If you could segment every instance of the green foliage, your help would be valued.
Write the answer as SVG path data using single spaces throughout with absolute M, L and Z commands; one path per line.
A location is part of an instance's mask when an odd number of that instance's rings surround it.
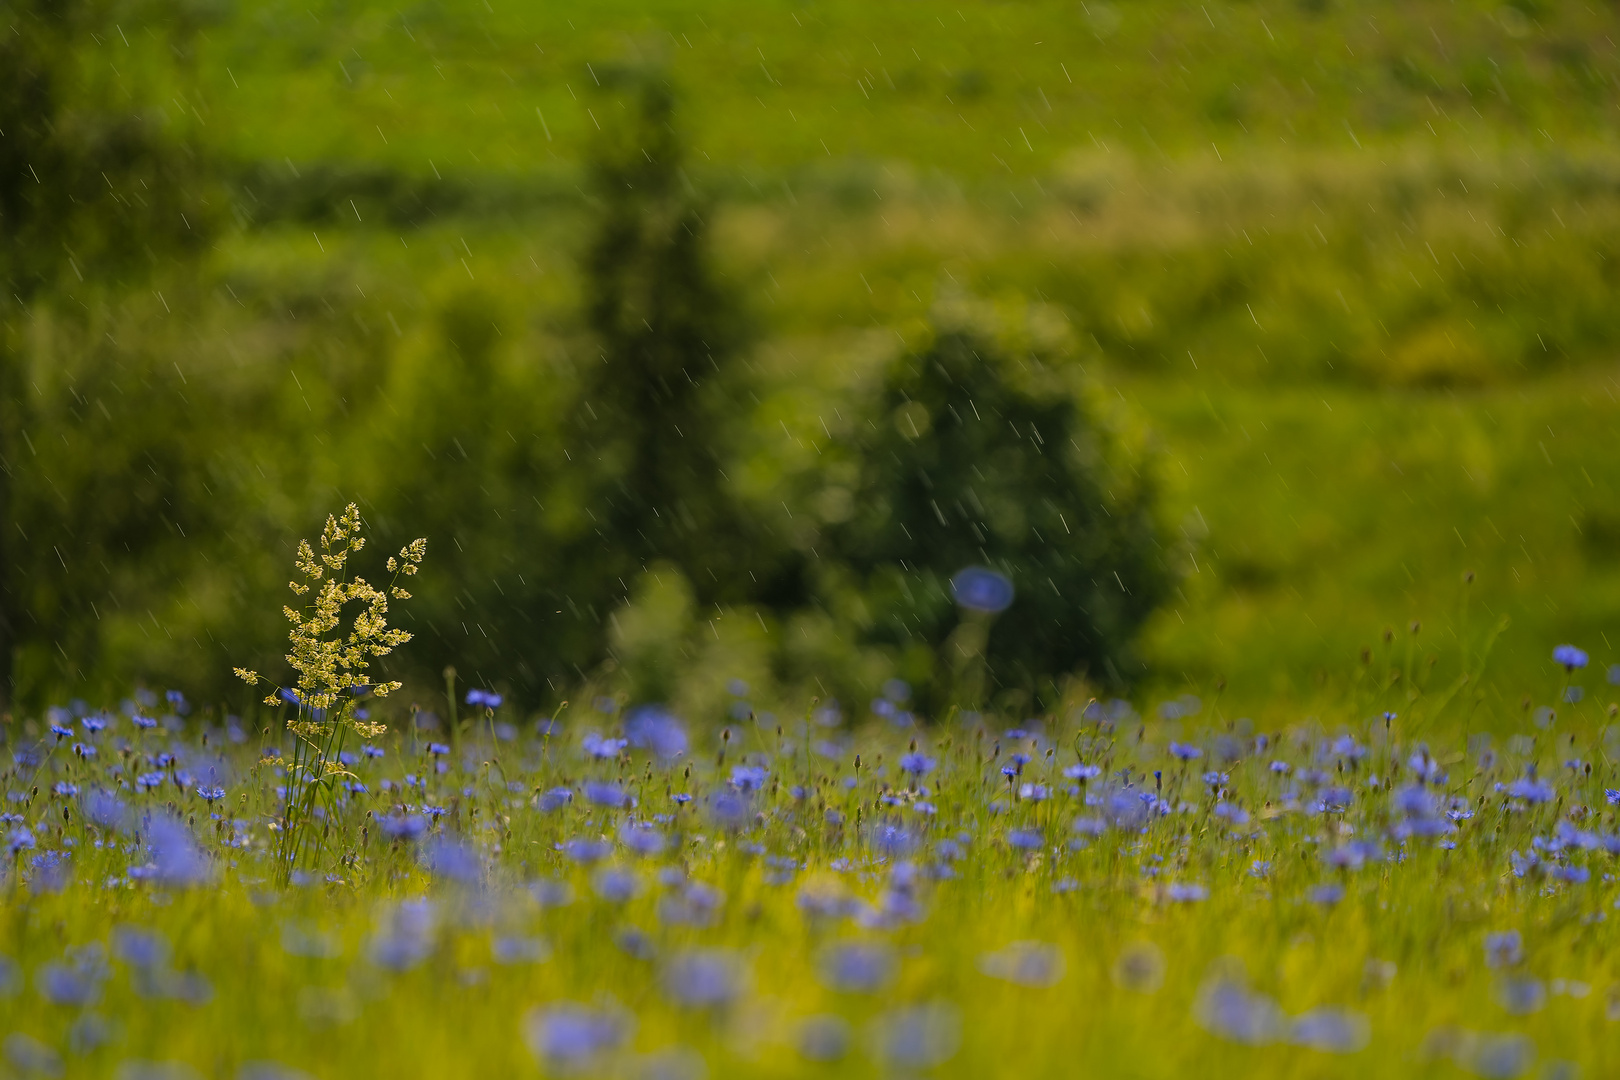
M 969 327 L 946 325 L 924 346 L 895 360 L 871 412 L 855 425 L 853 455 L 858 464 L 853 490 L 823 494 L 847 503 L 849 519 L 833 529 L 828 554 L 853 568 L 871 611 L 868 636 L 912 655 L 918 642 L 934 653 L 910 658 L 902 667 L 917 683 L 934 683 L 933 704 L 940 704 L 945 673 L 968 651 L 950 587 L 952 575 L 973 564 L 992 568 L 1012 579 L 1017 597 L 990 629 L 983 650 L 994 686 L 1056 700 L 1060 678 L 1075 671 L 1116 685 L 1139 670 L 1127 651 L 1135 630 L 1164 597 L 1171 582 L 1168 554 L 1156 528 L 1151 463 L 1125 461 L 1111 435 L 1082 407 L 1078 388 L 1061 362 L 1030 347 L 1008 347 Z
M 718 281 L 706 258 L 706 222 L 682 171 L 670 88 L 653 73 L 636 76 L 634 121 L 601 146 L 592 164 L 593 191 L 599 200 L 582 266 L 587 321 L 598 354 L 580 360 L 579 393 L 568 424 L 569 483 L 581 485 L 588 517 L 568 539 L 570 573 L 601 599 L 624 593 L 621 581 L 660 557 L 685 569 L 701 600 L 748 595 L 740 573 L 761 568 L 743 508 L 730 493 L 726 472 L 728 418 L 740 410 L 742 390 L 736 363 L 744 332 L 735 292 Z
M 1162 453 L 1152 474 L 1192 559 L 1135 644 L 1150 684 L 1312 699 L 1383 625 L 1424 620 L 1424 643 L 1464 633 L 1456 582 L 1475 569 L 1475 617 L 1510 615 L 1505 664 L 1468 693 L 1517 701 L 1538 643 L 1574 624 L 1591 637 L 1620 614 L 1610 518 L 1620 485 L 1610 445 L 1620 215 L 1613 150 L 1615 11 L 1578 5 L 1088 4 L 1085 11 L 972 2 L 939 18 L 915 5 L 832 1 L 807 8 L 618 4 L 400 11 L 363 0 L 304 8 L 239 8 L 199 36 L 200 7 L 16 3 L 7 94 L 45 71 L 62 124 L 25 123 L 31 162 L 58 155 L 53 192 L 8 165 L 14 204 L 77 216 L 25 246 L 2 230 L 9 310 L 2 444 L 9 476 L 28 486 L 2 538 L 8 575 L 27 575 L 18 663 L 30 699 L 108 693 L 141 676 L 218 694 L 233 644 L 266 649 L 278 631 L 263 613 L 292 540 L 351 498 L 391 546 L 429 531 L 437 568 L 423 588 L 407 685 L 431 708 L 445 663 L 526 703 L 630 684 L 611 626 L 654 558 L 674 559 L 695 592 L 673 693 L 691 698 L 763 656 L 780 687 L 860 701 L 889 675 L 934 672 L 938 650 L 874 637 L 867 575 L 836 565 L 828 544 L 855 489 L 852 420 L 874 410 L 900 336 L 914 344 L 944 288 L 1060 309 L 1084 350 L 1050 363 L 1064 382 L 1081 366 L 1117 407 L 1154 426 Z M 635 402 L 606 373 L 605 354 L 668 366 L 696 337 L 722 366 L 665 401 Z M 678 153 L 644 97 L 649 69 L 681 88 Z M 720 521 L 699 550 L 658 514 L 684 500 Z M 603 248 L 609 221 L 629 222 L 613 275 L 582 273 L 578 255 Z M 648 534 L 616 559 L 593 530 L 609 511 Z M 576 402 L 598 401 L 654 420 L 595 426 Z M 634 340 L 659 274 L 680 285 Z M 704 437 L 681 446 L 661 422 L 697 416 Z M 636 460 L 661 469 L 652 494 L 629 484 Z M 233 198 L 197 181 L 217 167 Z M 682 219 L 702 236 L 663 244 Z M 201 236 L 204 258 L 170 260 Z
M 12 698 L 18 649 L 30 653 L 23 675 L 37 684 L 50 666 L 81 680 L 97 661 L 94 630 L 83 621 L 70 626 L 58 615 L 64 601 L 101 595 L 111 579 L 151 573 L 159 551 L 198 501 L 195 462 L 203 448 L 176 437 L 194 426 L 189 417 L 153 415 L 175 403 L 122 347 L 103 348 L 97 310 L 78 296 L 61 303 L 59 293 L 85 293 L 100 308 L 100 289 L 153 271 L 162 253 L 184 256 L 198 252 L 209 237 L 218 206 L 183 125 L 136 101 L 124 76 L 89 62 L 81 43 L 85 37 L 115 32 L 114 5 L 97 0 L 13 1 L 0 8 L 0 168 L 0 481 L 0 711 Z M 64 337 L 80 333 L 81 349 L 64 368 L 41 372 L 27 338 L 60 321 Z M 105 399 L 116 394 L 118 412 L 140 421 L 116 425 Z M 30 431 L 46 444 L 44 461 Z
M 153 104 L 136 99 L 129 81 L 93 62 L 80 45 L 87 36 L 117 33 L 115 4 L 104 0 L 10 0 L 0 11 L 9 28 L 0 42 L 0 114 L 7 135 L 0 142 L 0 270 L 10 299 L 30 296 L 58 281 L 112 280 L 148 269 L 162 251 L 195 252 L 207 242 L 220 203 L 209 200 L 207 171 L 198 168 L 197 149 L 188 143 L 183 105 L 178 124 Z

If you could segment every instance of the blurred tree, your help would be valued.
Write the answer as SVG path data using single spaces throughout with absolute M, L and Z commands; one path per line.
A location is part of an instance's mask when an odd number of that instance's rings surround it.
M 197 154 L 161 110 L 139 108 L 128 83 L 152 49 L 113 66 L 94 53 L 117 39 L 112 10 L 129 11 L 106 0 L 5 0 L 0 10 L 0 207 L 0 517 L 0 709 L 8 707 L 15 689 L 14 667 L 18 651 L 30 640 L 53 642 L 61 650 L 56 631 L 81 613 L 59 605 L 73 573 L 50 532 L 96 546 L 89 555 L 113 577 L 107 563 L 140 564 L 158 507 L 166 507 L 170 535 L 179 512 L 168 486 L 178 478 L 143 459 L 142 448 L 84 447 L 95 476 L 76 486 L 62 487 L 42 462 L 31 429 L 76 419 L 100 420 L 83 411 L 93 399 L 74 390 L 76 379 L 35 378 L 29 364 L 42 362 L 27 340 L 55 299 L 68 298 L 57 317 L 94 319 L 100 290 L 151 272 L 164 255 L 198 251 L 206 242 L 210 215 Z M 81 355 L 78 373 L 93 381 L 113 382 L 123 358 L 116 347 Z M 163 41 L 159 54 L 179 48 L 189 28 L 166 19 L 179 36 Z M 108 501 L 135 461 L 151 466 Z M 173 440 L 154 417 L 144 416 L 149 432 Z M 139 494 L 149 476 L 159 489 Z
M 602 74 L 609 91 L 626 94 L 630 121 L 605 133 L 590 162 L 591 232 L 580 256 L 583 334 L 525 342 L 505 337 L 499 305 L 475 285 L 441 302 L 434 340 L 397 356 L 383 399 L 356 452 L 374 459 L 360 496 L 386 544 L 425 533 L 436 552 L 433 572 L 418 581 L 412 618 L 420 635 L 407 661 L 426 675 L 453 664 L 463 682 L 504 680 L 520 701 L 559 697 L 613 653 L 612 617 L 652 562 L 688 579 L 696 604 L 792 594 L 795 580 L 791 558 L 730 491 L 725 462 L 749 401 L 736 360 L 748 336 L 741 306 L 709 263 L 701 203 L 682 172 L 671 89 L 655 71 L 625 69 Z
M 754 600 L 783 607 L 803 599 L 798 557 L 767 529 L 736 494 L 725 464 L 750 408 L 745 377 L 737 360 L 748 339 L 747 322 L 737 298 L 708 261 L 706 218 L 681 166 L 681 143 L 673 123 L 674 94 L 655 69 L 616 73 L 608 85 L 631 95 L 633 124 L 609 132 L 597 146 L 591 168 L 596 220 L 583 259 L 587 322 L 596 348 L 580 365 L 578 398 L 566 430 L 569 463 L 561 485 L 580 512 L 564 526 L 559 571 L 575 594 L 605 616 L 653 560 L 667 561 L 687 576 L 699 605 Z
M 1113 684 L 1126 679 L 1132 634 L 1165 595 L 1172 580 L 1155 522 L 1152 485 L 1139 469 L 1132 468 L 1082 405 L 1074 387 L 1034 352 L 1016 356 L 972 329 L 942 329 L 924 350 L 900 357 L 888 374 L 876 409 L 852 448 L 860 463 L 848 521 L 830 528 L 831 554 L 849 564 L 867 598 L 870 638 L 899 648 L 902 673 L 917 683 L 926 707 L 942 706 L 956 652 L 982 650 L 993 692 L 1013 690 L 1051 700 L 1063 675 L 1078 672 Z M 1002 597 L 953 597 L 952 577 L 976 565 L 1011 579 L 1011 605 L 992 622 L 963 607 L 1001 607 Z

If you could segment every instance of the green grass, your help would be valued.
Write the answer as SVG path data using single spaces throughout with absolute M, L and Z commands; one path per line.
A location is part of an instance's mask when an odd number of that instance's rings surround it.
M 1614 960 L 1613 810 L 1604 801 L 1618 748 L 1591 698 L 1532 740 L 1442 734 L 1421 703 L 1387 728 L 1348 696 L 1329 715 L 1264 734 L 1214 702 L 1190 720 L 1083 719 L 1078 709 L 1003 735 L 1004 720 L 963 718 L 924 732 L 877 725 L 694 728 L 692 752 L 666 763 L 633 749 L 601 761 L 580 750 L 586 730 L 619 731 L 622 717 L 573 711 L 550 739 L 526 723 L 500 744 L 463 733 L 464 755 L 433 758 L 424 737 L 395 732 L 352 768 L 366 787 L 333 805 L 322 855 L 287 892 L 270 885 L 282 770 L 262 748 L 290 749 L 272 713 L 236 748 L 215 716 L 194 717 L 188 730 L 140 732 L 118 717 L 99 735 L 60 715 L 100 756 L 82 761 L 31 719 L 6 733 L 20 759 L 4 778 L 12 845 L 24 826 L 35 842 L 8 865 L 0 916 L 0 984 L 13 1069 L 43 1046 L 75 1076 L 131 1076 L 132 1062 L 162 1062 L 172 1075 L 250 1076 L 243 1063 L 275 1061 L 325 1079 L 380 1072 L 401 1076 L 574 1075 L 525 1045 L 534 1014 L 571 1002 L 620 1018 L 625 1039 L 583 1066 L 586 1073 L 629 1071 L 675 1056 L 717 1075 L 886 1075 L 882 1035 L 918 1004 L 943 1006 L 955 1036 L 928 1043 L 939 1075 L 1059 1075 L 1083 1063 L 1103 1075 L 1447 1076 L 1458 1063 L 1476 1074 L 1514 1076 L 1572 1061 L 1587 1076 L 1612 1071 L 1619 977 Z M 1345 1011 L 1348 1039 L 1336 1051 L 1289 1044 L 1290 1027 L 1260 1027 L 1253 1046 L 1208 1011 L 1208 996 L 1237 978 L 1291 1018 L 1320 1007 Z M 826 974 L 827 950 L 855 941 L 880 951 L 893 975 L 867 991 L 839 990 Z M 693 950 L 715 950 L 726 974 L 713 1005 L 683 1006 L 675 972 Z M 799 1053 L 804 1021 L 830 1015 L 851 1038 L 844 1056 L 821 1064 Z M 1426 751 L 1438 764 L 1431 810 L 1401 810 L 1387 790 L 1411 788 Z M 434 806 L 444 811 L 423 841 L 390 840 L 384 828 Z M 1501 1038 L 1524 1038 L 1521 1065 L 1492 1073 L 1479 1056 Z M 193 841 L 153 847 L 171 813 L 188 821 L 202 865 L 178 858 Z M 1536 764 L 1557 801 L 1532 802 L 1503 790 Z M 1019 941 L 1045 950 L 1011 982 L 995 956 Z M 52 964 L 90 980 L 89 1000 L 70 1003 L 49 981 Z M 173 953 L 153 964 L 128 951 L 129 931 L 159 934 Z M 1486 935 L 1519 932 L 1523 957 L 1491 967 Z M 589 782 L 619 783 L 635 806 L 611 810 L 588 801 Z M 1520 877 L 1513 863 L 1557 830 L 1570 841 Z M 898 771 L 908 747 L 932 756 L 938 768 L 915 782 Z M 669 845 L 640 856 L 623 841 L 635 821 Z M 565 845 L 606 840 L 605 861 L 581 865 Z M 734 766 L 764 769 L 758 792 L 737 792 Z M 635 883 L 630 899 L 605 896 L 605 869 Z M 1078 761 L 1104 770 L 1081 786 L 1061 772 Z M 1032 757 L 1011 787 L 1000 771 L 1017 751 Z M 564 786 L 573 802 L 547 811 L 536 797 Z M 116 792 L 122 815 L 93 808 L 95 790 Z M 720 796 L 745 800 L 735 820 L 715 816 Z M 225 798 L 206 805 L 190 786 L 222 784 Z M 1132 821 L 1155 791 L 1168 813 Z M 1561 692 L 1562 675 L 1541 680 L 1538 703 Z M 1022 783 L 1051 784 L 1051 799 L 1018 794 Z M 64 853 L 63 877 L 51 884 L 48 852 Z M 1201 748 L 1201 759 L 1175 758 L 1177 739 Z M 147 794 L 130 781 L 150 772 L 160 784 Z M 1345 800 L 1343 810 L 1312 809 L 1321 798 Z
M 209 30 L 196 60 L 212 125 L 223 129 L 221 142 L 245 158 L 385 162 L 408 171 L 528 172 L 573 163 L 595 131 L 618 111 L 611 78 L 625 64 L 664 62 L 685 93 L 694 158 L 723 170 L 798 171 L 817 161 L 896 160 L 970 179 L 1039 175 L 1071 153 L 1104 144 L 1156 153 L 1234 156 L 1281 146 L 1343 149 L 1417 134 L 1463 144 L 1602 140 L 1615 121 L 1615 15 L 1608 8 L 1546 3 L 1302 4 L 1014 4 L 977 2 L 939 9 L 911 4 L 838 2 L 694 5 L 666 2 L 465 8 L 426 2 L 409 9 L 358 3 L 259 6 Z

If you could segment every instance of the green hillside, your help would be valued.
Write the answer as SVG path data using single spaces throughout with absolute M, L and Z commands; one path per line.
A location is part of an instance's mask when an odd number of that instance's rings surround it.
M 750 361 L 764 377 L 739 481 L 759 504 L 806 513 L 827 418 L 868 392 L 879 366 L 919 335 L 936 303 L 977 296 L 1006 324 L 1046 335 L 1154 448 L 1171 531 L 1190 545 L 1176 604 L 1158 614 L 1141 643 L 1152 685 L 1288 711 L 1359 675 L 1358 650 L 1420 621 L 1414 671 L 1449 686 L 1502 616 L 1511 621 L 1487 667 L 1488 697 L 1511 715 L 1521 693 L 1547 680 L 1551 645 L 1576 638 L 1606 665 L 1620 604 L 1615 407 L 1620 235 L 1620 13 L 1610 5 L 1086 3 L 619 5 L 265 5 L 214 11 L 180 74 L 195 81 L 173 99 L 230 175 L 233 218 L 178 331 L 162 319 L 173 296 L 123 299 L 120 316 L 188 363 L 229 371 L 236 402 L 308 428 L 297 468 L 270 442 L 242 441 L 270 483 L 257 497 L 276 536 L 289 535 L 337 496 L 389 484 L 387 458 L 364 448 L 401 389 L 438 361 L 444 310 L 472 298 L 497 326 L 493 355 L 541 416 L 557 408 L 556 371 L 580 336 L 576 266 L 587 204 L 580 163 L 601 129 L 626 124 L 625 72 L 661 64 L 678 91 L 689 181 L 709 199 L 715 256 L 761 332 Z M 212 632 L 260 604 L 220 572 L 199 569 L 166 611 L 200 653 L 126 624 L 105 641 L 110 671 L 218 667 Z M 124 41 L 108 35 L 88 51 L 116 67 Z M 235 556 L 264 563 L 243 535 Z

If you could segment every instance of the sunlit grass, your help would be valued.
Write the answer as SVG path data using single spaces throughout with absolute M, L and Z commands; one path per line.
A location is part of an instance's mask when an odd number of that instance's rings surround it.
M 4 777 L 9 851 L 0 971 L 11 1065 L 77 1075 L 131 1075 L 129 1061 L 160 1061 L 176 1075 L 257 1076 L 251 1063 L 273 1061 L 315 1076 L 612 1073 L 669 1067 L 714 1075 L 878 1075 L 911 1068 L 959 1076 L 1067 1073 L 1078 1059 L 1104 1075 L 1439 1075 L 1459 1065 L 1482 1076 L 1518 1076 L 1572 1062 L 1587 1076 L 1611 1070 L 1620 988 L 1614 957 L 1617 729 L 1595 696 L 1565 694 L 1565 672 L 1546 663 L 1536 702 L 1559 707 L 1495 738 L 1347 702 L 1317 718 L 1263 730 L 1207 701 L 1142 717 L 1124 703 L 1093 704 L 1030 720 L 959 714 L 922 726 L 830 714 L 689 728 L 663 713 L 574 707 L 555 722 L 477 707 L 452 754 L 443 730 L 400 728 L 346 759 L 354 775 L 326 814 L 324 857 L 284 891 L 273 884 L 285 740 L 274 714 L 261 713 L 262 732 L 214 715 L 133 722 L 158 706 L 22 722 L 8 733 L 14 762 Z M 598 1019 L 594 1042 L 558 1019 L 576 1005 Z M 1568 681 L 1594 690 L 1602 675 L 1586 668 Z

